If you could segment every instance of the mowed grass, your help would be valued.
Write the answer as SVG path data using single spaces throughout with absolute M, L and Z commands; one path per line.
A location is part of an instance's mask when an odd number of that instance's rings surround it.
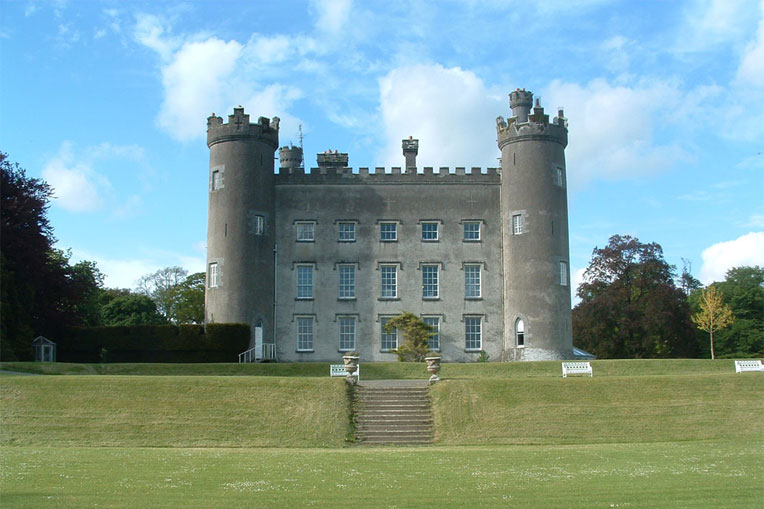
M 162 449 L 128 448 L 39 448 L 17 447 L 4 449 L 0 483 L 2 507 L 68 508 L 97 507 L 247 507 L 260 508 L 335 507 L 340 506 L 386 508 L 462 507 L 585 508 L 595 507 L 760 508 L 764 500 L 762 492 L 764 446 L 759 442 L 699 442 L 557 446 L 524 446 L 340 449 Z
M 434 447 L 357 447 L 347 442 L 350 409 L 344 380 L 328 378 L 328 364 L 303 367 L 273 364 L 268 376 L 148 376 L 140 364 L 123 366 L 144 376 L 5 376 L 0 379 L 0 507 L 327 507 L 342 504 L 365 507 L 764 507 L 764 374 L 756 373 L 735 374 L 731 361 L 595 361 L 593 377 L 560 378 L 560 363 L 444 365 L 442 382 L 431 388 L 437 429 Z M 382 363 L 361 367 L 367 378 L 384 373 L 411 376 L 423 365 Z M 211 373 L 233 365 L 207 365 Z M 72 365 L 70 369 L 94 369 L 96 365 Z M 287 369 L 292 376 L 277 376 L 278 369 Z M 305 376 L 318 366 L 321 376 Z
M 336 447 L 344 445 L 349 429 L 349 405 L 344 380 L 325 378 L 317 379 L 270 377 L 207 377 L 53 376 L 39 377 L 17 376 L 3 378 L 0 384 L 0 445 L 159 447 Z

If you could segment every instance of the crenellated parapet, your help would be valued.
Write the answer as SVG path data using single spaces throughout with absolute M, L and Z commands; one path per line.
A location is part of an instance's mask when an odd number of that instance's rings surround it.
M 392 166 L 390 173 L 383 167 L 372 168 L 362 167 L 356 172 L 350 167 L 323 167 L 307 169 L 299 168 L 282 168 L 276 171 L 275 180 L 276 185 L 299 184 L 344 184 L 348 185 L 387 184 L 501 184 L 499 168 L 486 168 L 484 173 L 482 168 L 475 167 L 468 169 L 464 167 L 457 167 L 452 169 L 448 167 L 439 167 L 437 173 L 433 167 L 425 167 L 421 173 Z
M 274 151 L 278 148 L 279 117 L 274 117 L 270 119 L 260 116 L 257 123 L 250 123 L 250 116 L 244 113 L 244 108 L 240 106 L 234 109 L 234 113 L 228 116 L 228 122 L 224 123 L 224 119 L 213 114 L 207 119 L 207 144 L 209 148 L 217 143 L 239 139 L 253 139 L 271 145 Z
M 565 147 L 568 140 L 567 122 L 562 109 L 558 110 L 558 115 L 550 121 L 549 115 L 545 114 L 544 109 L 537 98 L 531 113 L 529 110 L 532 103 L 532 93 L 524 90 L 518 90 L 510 93 L 510 103 L 514 116 L 506 120 L 500 116 L 496 118 L 498 145 L 500 149 L 509 144 L 530 139 L 535 140 L 545 140 L 558 143 Z

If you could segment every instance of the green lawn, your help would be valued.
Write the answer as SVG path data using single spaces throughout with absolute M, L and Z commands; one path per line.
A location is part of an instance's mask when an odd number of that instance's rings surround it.
M 764 447 L 760 442 L 699 442 L 564 446 L 534 446 L 308 449 L 224 449 L 70 448 L 11 447 L 4 450 L 0 485 L 2 507 L 66 508 L 97 507 L 249 507 L 278 508 L 351 506 L 376 508 L 469 507 L 589 508 L 594 507 L 761 508 L 763 503 Z
M 60 372 L 89 374 L 58 376 L 3 376 L 0 380 L 0 507 L 326 507 L 344 503 L 364 507 L 764 507 L 764 374 L 758 373 L 735 374 L 731 361 L 676 360 L 672 361 L 595 361 L 593 377 L 560 378 L 559 363 L 481 364 L 444 365 L 443 381 L 431 388 L 436 426 L 435 446 L 361 448 L 348 443 L 350 409 L 344 380 L 327 377 L 327 364 L 294 365 L 50 365 Z M 412 377 L 424 369 L 418 364 L 379 363 L 361 366 L 366 379 L 387 376 Z M 196 366 L 203 366 L 207 376 L 177 376 Z M 114 369 L 143 376 L 95 375 Z

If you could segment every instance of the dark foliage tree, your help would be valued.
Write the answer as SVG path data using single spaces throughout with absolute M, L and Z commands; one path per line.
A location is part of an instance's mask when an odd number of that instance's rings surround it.
M 206 278 L 204 272 L 200 272 L 189 275 L 183 281 L 172 288 L 170 294 L 172 301 L 172 318 L 175 323 L 192 323 L 201 324 L 204 320 L 204 307 L 205 285 Z
M 699 353 L 695 330 L 690 321 L 690 312 L 685 293 L 674 285 L 674 268 L 664 260 L 661 246 L 656 243 L 642 243 L 635 237 L 615 235 L 610 238 L 607 247 L 594 249 L 593 258 L 584 275 L 584 282 L 578 287 L 577 294 L 582 301 L 573 309 L 573 332 L 575 345 L 602 358 L 636 358 L 695 357 Z
M 168 323 L 167 319 L 159 313 L 153 300 L 145 295 L 127 292 L 126 294 L 118 295 L 112 299 L 101 308 L 101 312 L 102 324 L 108 326 L 135 325 L 159 325 Z
M 717 357 L 729 357 L 734 356 L 747 357 L 764 355 L 764 267 L 756 266 L 744 266 L 730 269 L 727 273 L 724 281 L 711 283 L 721 294 L 725 304 L 729 305 L 736 320 L 732 324 L 714 334 L 715 353 Z M 700 291 L 694 291 L 689 298 L 693 311 L 697 312 L 700 308 Z M 704 352 L 707 352 L 708 336 L 707 332 L 700 332 L 703 337 L 702 343 Z
M 11 163 L 5 153 L 0 153 L 0 240 L 0 340 L 0 355 L 4 359 L 28 359 L 31 355 L 30 344 L 35 335 L 56 336 L 64 326 L 89 324 L 97 320 L 96 295 L 104 278 L 92 262 L 81 262 L 73 266 L 69 264 L 70 254 L 53 248 L 55 240 L 47 215 L 52 188 L 42 180 L 27 177 L 25 171 L 16 163 Z

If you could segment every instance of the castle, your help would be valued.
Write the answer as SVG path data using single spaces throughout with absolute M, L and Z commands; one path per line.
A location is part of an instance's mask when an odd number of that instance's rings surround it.
M 518 89 L 509 94 L 512 118 L 497 118 L 497 135 L 502 167 L 482 169 L 417 168 L 418 139 L 403 139 L 404 168 L 351 170 L 346 153 L 318 153 L 318 168 L 302 169 L 302 148 L 289 146 L 279 149 L 281 168 L 274 172 L 274 154 L 279 145 L 279 118 L 261 118 L 254 124 L 239 106 L 226 122 L 213 114 L 208 118 L 207 143 L 210 150 L 209 199 L 205 317 L 207 322 L 248 322 L 253 330 L 251 345 L 258 358 L 285 361 L 334 361 L 347 351 L 359 351 L 362 361 L 396 360 L 392 351 L 402 339 L 396 330 L 388 334 L 383 328 L 389 319 L 407 310 L 420 316 L 436 330 L 429 347 L 440 352 L 445 362 L 475 361 L 483 350 L 491 361 L 573 359 L 565 155 L 567 122 L 561 109 L 552 121 L 530 92 Z

